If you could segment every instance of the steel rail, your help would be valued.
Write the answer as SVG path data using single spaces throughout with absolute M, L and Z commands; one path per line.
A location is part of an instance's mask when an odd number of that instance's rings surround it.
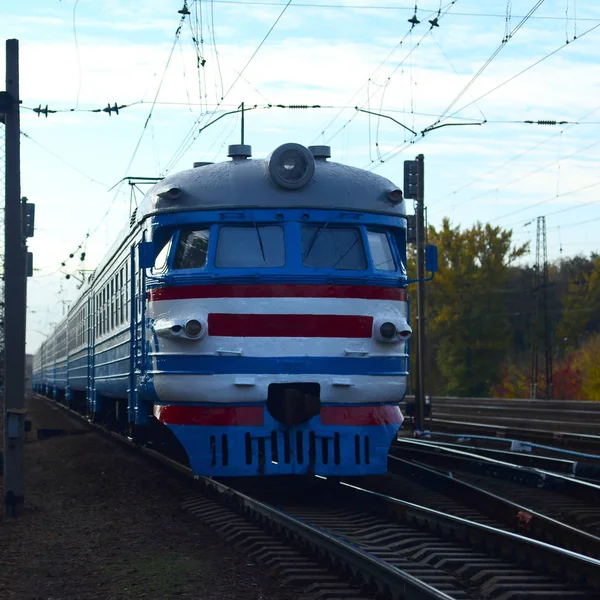
M 483 423 L 475 423 L 467 421 L 432 418 L 431 424 L 434 429 L 428 433 L 435 435 L 436 431 L 466 434 L 484 434 L 491 437 L 506 438 L 512 438 L 539 443 L 550 443 L 564 447 L 583 450 L 588 450 L 592 449 L 600 451 L 600 436 L 566 431 L 559 431 L 507 426 L 499 424 Z
M 219 481 L 203 477 L 194 477 L 188 468 L 152 449 L 135 444 L 132 440 L 89 421 L 82 415 L 60 404 L 39 396 L 54 406 L 62 408 L 97 430 L 136 452 L 141 452 L 189 479 L 193 477 L 208 495 L 219 499 L 221 503 L 248 519 L 315 554 L 336 570 L 347 574 L 380 597 L 411 600 L 423 599 L 448 600 L 452 597 L 341 537 L 308 523 L 264 502 L 251 497 Z M 371 514 L 381 513 L 386 519 L 399 520 L 429 529 L 438 535 L 476 547 L 484 547 L 493 555 L 500 555 L 543 570 L 579 586 L 583 581 L 588 589 L 600 590 L 600 562 L 589 557 L 511 532 L 505 531 L 384 495 L 345 482 L 317 481 L 327 489 L 340 491 L 340 502 L 343 507 L 354 505 Z
M 598 455 L 597 462 L 574 460 L 570 458 L 561 458 L 531 453 L 523 450 L 506 450 L 481 446 L 471 446 L 466 444 L 445 442 L 434 440 L 436 446 L 460 450 L 498 460 L 524 466 L 537 468 L 542 470 L 571 475 L 583 478 L 600 480 L 600 455 Z
M 402 452 L 425 458 L 452 471 L 459 467 L 469 471 L 493 471 L 494 475 L 513 480 L 517 480 L 538 488 L 556 489 L 595 505 L 600 504 L 600 485 L 561 474 L 532 467 L 517 465 L 457 449 L 439 446 L 432 442 L 403 439 L 393 448 L 393 452 Z
M 389 456 L 388 466 L 392 472 L 401 474 L 417 481 L 424 481 L 429 488 L 453 498 L 463 504 L 530 537 L 552 544 L 559 542 L 561 546 L 573 551 L 596 558 L 600 558 L 600 538 L 545 515 L 535 510 L 519 504 L 507 498 L 493 493 L 473 484 L 460 480 L 423 465 L 415 463 L 393 456 Z
M 324 551 L 329 554 L 331 562 L 336 563 L 342 562 L 350 566 L 354 576 L 359 575 L 366 586 L 377 588 L 377 592 L 394 599 L 418 600 L 427 599 L 451 600 L 451 597 L 369 553 L 362 550 L 339 537 L 317 527 L 304 522 L 274 507 L 255 499 L 213 479 L 201 478 L 203 487 L 212 490 L 223 497 L 225 503 L 233 507 L 236 511 L 246 515 L 254 513 L 254 520 L 267 520 L 277 525 L 280 531 L 293 534 L 296 540 L 305 546 Z
M 337 567 L 348 567 L 354 578 L 359 578 L 363 585 L 392 600 L 452 600 L 452 597 L 419 580 L 415 577 L 356 547 L 340 538 L 308 524 L 296 518 L 211 478 L 194 476 L 191 469 L 151 448 L 139 445 L 130 439 L 89 420 L 79 413 L 66 406 L 39 395 L 35 394 L 38 398 L 42 399 L 54 407 L 58 407 L 81 420 L 91 428 L 111 439 L 118 441 L 128 448 L 145 455 L 188 479 L 192 479 L 213 497 L 240 514 L 264 526 L 269 523 L 287 538 L 293 537 L 296 542 L 321 556 L 328 555 L 331 563 Z
M 464 540 L 475 546 L 483 546 L 493 553 L 498 553 L 532 565 L 541 565 L 551 573 L 562 575 L 576 584 L 583 579 L 589 587 L 600 593 L 600 561 L 587 556 L 512 532 L 499 529 L 395 498 L 356 486 L 346 482 L 339 482 L 344 488 L 344 500 L 352 498 L 356 504 L 369 512 L 377 511 L 388 518 L 392 516 L 400 520 L 423 525 L 455 540 Z

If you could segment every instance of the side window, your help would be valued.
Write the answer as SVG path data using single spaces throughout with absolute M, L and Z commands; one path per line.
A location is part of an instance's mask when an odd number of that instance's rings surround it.
M 202 229 L 200 230 L 194 230 L 182 231 L 180 237 L 173 265 L 173 269 L 197 269 L 202 268 L 206 265 L 209 239 L 209 229 Z
M 116 306 L 116 277 L 113 277 L 110 284 L 110 331 L 114 330 L 115 326 Z
M 167 262 L 171 247 L 172 243 L 172 238 L 169 238 L 157 255 L 152 269 L 152 273 L 155 274 L 163 273 L 167 267 Z
M 125 297 L 124 299 L 125 293 L 126 281 L 124 277 L 124 268 L 121 268 L 119 276 L 121 285 L 120 286 L 119 295 L 120 293 L 120 324 L 123 324 L 125 321 Z
M 129 267 L 129 262 L 126 262 L 125 267 L 124 280 L 125 284 L 124 288 L 125 308 L 125 320 L 129 323 L 129 316 L 130 290 Z
M 109 304 L 109 288 L 108 284 L 104 287 L 103 300 L 103 327 L 102 329 L 104 335 L 108 332 Z
M 285 265 L 285 254 L 284 231 L 282 227 L 277 225 L 265 225 L 253 227 L 220 227 L 215 260 L 215 266 L 221 268 L 245 268 L 268 267 L 280 267 Z
M 350 270 L 366 270 L 367 264 L 361 234 L 359 228 L 327 228 L 323 226 L 307 226 L 302 228 L 302 262 L 305 267 Z
M 396 267 L 389 241 L 387 234 L 383 232 L 367 231 L 367 237 L 370 251 L 373 262 L 373 266 L 376 270 L 395 271 Z

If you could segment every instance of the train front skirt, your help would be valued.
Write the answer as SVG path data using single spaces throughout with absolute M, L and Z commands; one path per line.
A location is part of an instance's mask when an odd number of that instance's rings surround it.
M 239 476 L 309 474 L 328 476 L 384 474 L 387 470 L 387 457 L 390 446 L 403 420 L 398 404 L 364 405 L 322 405 L 319 414 L 300 424 L 288 427 L 273 417 L 267 409 L 265 403 L 250 405 L 227 406 L 205 405 L 155 405 L 154 415 L 173 432 L 187 453 L 193 474 L 211 476 Z

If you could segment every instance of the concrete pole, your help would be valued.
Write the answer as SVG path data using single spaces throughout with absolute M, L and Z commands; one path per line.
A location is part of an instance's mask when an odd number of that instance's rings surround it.
M 5 113 L 6 170 L 5 175 L 5 265 L 4 269 L 5 291 L 5 336 L 4 359 L 5 390 L 4 471 L 4 511 L 6 517 L 15 517 L 22 513 L 24 501 L 23 450 L 25 413 L 24 402 L 25 372 L 25 327 L 26 253 L 22 225 L 20 189 L 20 130 L 19 107 L 19 53 L 18 40 L 12 39 L 6 41 L 6 90 L 12 99 Z

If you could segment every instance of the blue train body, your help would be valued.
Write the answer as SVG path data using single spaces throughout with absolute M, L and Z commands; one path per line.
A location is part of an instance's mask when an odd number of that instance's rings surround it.
M 328 148 L 285 144 L 265 160 L 251 160 L 248 146 L 230 146 L 230 162 L 200 166 L 165 178 L 150 190 L 128 227 L 88 281 L 81 295 L 34 357 L 33 388 L 145 443 L 165 426 L 183 447 L 195 474 L 222 476 L 285 474 L 359 475 L 386 472 L 388 449 L 403 420 L 398 405 L 405 395 L 410 330 L 407 298 L 405 202 L 393 183 L 372 173 L 330 162 Z

